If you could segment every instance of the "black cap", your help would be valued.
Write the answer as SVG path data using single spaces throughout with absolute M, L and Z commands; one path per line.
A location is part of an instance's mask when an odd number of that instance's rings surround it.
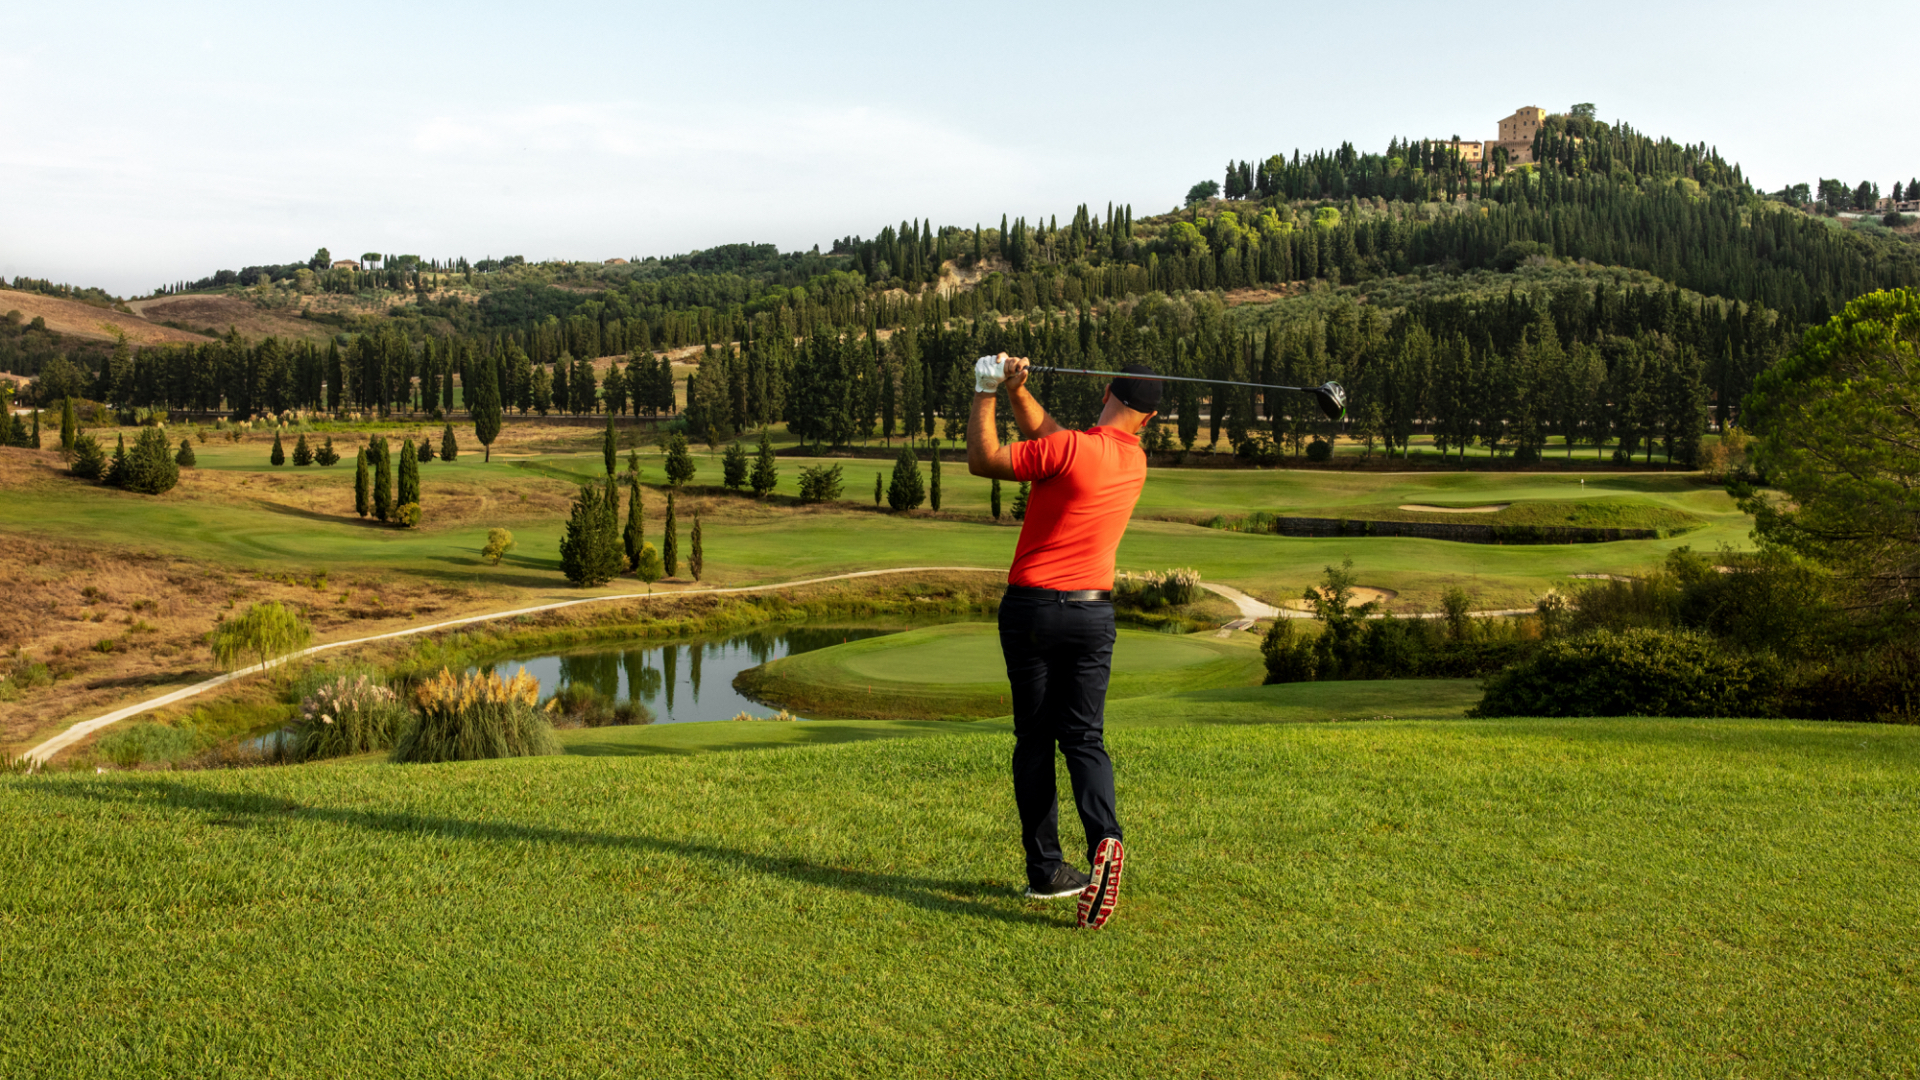
M 1131 364 L 1122 369 L 1128 375 L 1145 376 L 1149 378 L 1115 378 L 1111 384 L 1111 389 L 1115 398 L 1130 409 L 1143 413 L 1156 412 L 1160 406 L 1164 384 L 1162 380 L 1150 377 L 1155 374 L 1147 365 Z

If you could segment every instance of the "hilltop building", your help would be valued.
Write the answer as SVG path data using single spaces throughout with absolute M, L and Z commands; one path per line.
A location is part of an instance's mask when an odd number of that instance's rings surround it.
M 331 263 L 331 269 L 342 270 L 357 270 L 361 269 L 361 264 L 355 260 L 337 260 Z
M 1497 139 L 1488 141 L 1448 140 L 1432 140 L 1437 145 L 1450 148 L 1458 154 L 1463 162 L 1476 164 L 1491 161 L 1496 150 L 1506 150 L 1508 165 L 1527 164 L 1533 162 L 1532 153 L 1533 141 L 1546 117 L 1545 111 L 1537 106 L 1525 106 L 1497 123 Z

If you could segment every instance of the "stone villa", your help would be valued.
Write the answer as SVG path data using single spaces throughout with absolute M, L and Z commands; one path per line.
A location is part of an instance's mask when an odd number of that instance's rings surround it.
M 1450 147 L 1458 153 L 1463 162 L 1478 163 L 1491 160 L 1496 149 L 1505 149 L 1509 165 L 1532 163 L 1532 142 L 1547 114 L 1538 106 L 1525 106 L 1497 123 L 1498 138 L 1490 141 L 1434 140 L 1440 145 Z

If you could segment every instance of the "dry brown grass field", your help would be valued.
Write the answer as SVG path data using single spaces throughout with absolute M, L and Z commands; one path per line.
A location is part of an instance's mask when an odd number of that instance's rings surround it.
M 24 291 L 8 290 L 0 294 L 0 313 L 17 309 L 28 322 L 37 316 L 45 319 L 48 328 L 63 334 L 99 340 L 111 340 L 116 336 L 111 327 L 123 332 L 130 344 L 196 343 L 209 340 L 203 335 L 164 326 L 137 315 L 132 315 L 71 300 Z

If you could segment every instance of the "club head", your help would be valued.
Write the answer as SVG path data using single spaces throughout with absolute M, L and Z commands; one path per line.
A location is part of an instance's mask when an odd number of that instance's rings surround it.
M 1345 391 L 1336 383 L 1330 381 L 1311 391 L 1327 419 L 1336 421 L 1344 418 L 1346 403 Z

